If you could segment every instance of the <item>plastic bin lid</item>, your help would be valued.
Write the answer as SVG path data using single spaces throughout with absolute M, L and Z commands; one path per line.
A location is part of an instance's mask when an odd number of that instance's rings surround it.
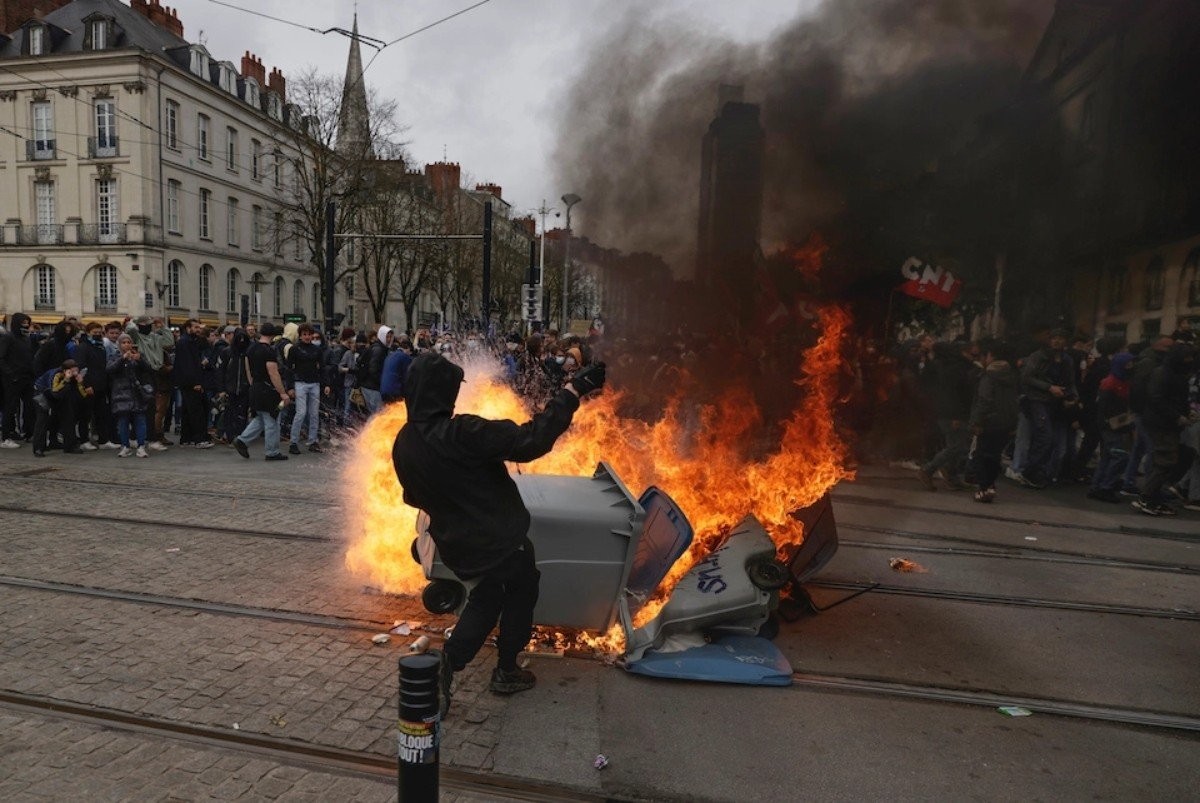
M 630 620 L 657 587 L 677 560 L 689 546 L 693 537 L 693 529 L 683 513 L 668 494 L 655 486 L 649 486 L 638 501 L 646 512 L 643 527 L 626 583 Z

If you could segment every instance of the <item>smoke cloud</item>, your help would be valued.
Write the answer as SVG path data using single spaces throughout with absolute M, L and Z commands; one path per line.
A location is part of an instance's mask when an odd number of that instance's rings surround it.
M 1053 9 L 1045 0 L 829 0 L 814 14 L 800 17 L 764 44 L 738 45 L 687 28 L 685 23 L 629 17 L 614 26 L 589 56 L 564 105 L 558 154 L 561 185 L 574 188 L 587 198 L 586 234 L 595 241 L 624 250 L 661 253 L 681 278 L 691 276 L 695 255 L 701 139 L 716 111 L 717 87 L 723 83 L 744 85 L 746 102 L 761 104 L 766 140 L 763 248 L 798 240 L 842 215 L 860 199 L 912 181 L 933 168 L 934 159 L 970 142 L 978 118 L 1011 96 Z

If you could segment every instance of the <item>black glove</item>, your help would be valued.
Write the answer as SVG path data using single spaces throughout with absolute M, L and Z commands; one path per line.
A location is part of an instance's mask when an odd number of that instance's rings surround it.
M 604 385 L 606 378 L 606 365 L 602 361 L 579 370 L 569 382 L 581 397 L 593 391 L 598 390 Z

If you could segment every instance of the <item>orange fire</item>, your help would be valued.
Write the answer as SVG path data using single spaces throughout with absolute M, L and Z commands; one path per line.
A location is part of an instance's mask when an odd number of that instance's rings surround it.
M 742 517 L 753 512 L 783 553 L 803 541 L 802 525 L 790 514 L 815 502 L 838 481 L 854 476 L 846 466 L 847 450 L 835 431 L 833 416 L 842 361 L 841 350 L 850 323 L 849 314 L 837 306 L 825 306 L 818 314 L 821 337 L 804 355 L 798 382 L 804 389 L 803 400 L 784 425 L 779 445 L 763 457 L 748 455 L 746 446 L 762 426 L 757 408 L 748 391 L 729 391 L 718 403 L 696 407 L 678 398 L 670 402 L 659 419 L 651 423 L 619 417 L 622 393 L 610 390 L 582 404 L 567 432 L 547 456 L 516 469 L 531 473 L 590 476 L 601 459 L 609 463 L 635 496 L 652 483 L 665 490 L 683 510 L 697 533 L 690 550 L 676 563 L 656 595 L 659 605 L 645 607 L 639 617 L 638 626 L 653 616 L 677 581 L 715 546 Z M 403 404 L 394 404 L 372 417 L 354 442 L 344 474 L 350 544 L 345 563 L 353 574 L 390 593 L 416 594 L 426 582 L 410 554 L 418 512 L 404 505 L 391 462 L 392 441 L 406 418 Z M 524 422 L 530 417 L 517 395 L 476 363 L 465 362 L 467 377 L 456 410 Z M 604 638 L 587 642 L 594 647 L 620 651 L 621 633 L 611 631 Z

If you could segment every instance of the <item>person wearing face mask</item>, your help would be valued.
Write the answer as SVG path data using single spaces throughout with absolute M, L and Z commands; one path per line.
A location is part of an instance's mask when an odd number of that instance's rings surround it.
M 107 367 L 108 360 L 102 326 L 97 322 L 86 325 L 84 336 L 76 347 L 76 362 L 83 371 L 82 383 L 85 389 L 90 389 L 91 393 L 85 396 L 79 412 L 78 430 L 80 450 L 89 451 L 99 448 L 114 449 L 120 448 L 113 440 L 115 430 L 111 416 Z M 93 438 L 100 446 L 92 445 Z
M 30 338 L 31 321 L 28 315 L 18 312 L 11 316 L 8 332 L 0 337 L 0 379 L 3 383 L 4 412 L 3 417 L 3 438 L 0 442 L 0 448 L 14 449 L 21 446 L 21 440 L 31 440 L 36 417 L 33 398 L 33 383 L 35 376 L 33 369 L 34 350 Z
M 126 331 L 131 337 L 145 363 L 155 376 L 155 399 L 146 414 L 150 437 L 149 449 L 162 451 L 172 444 L 166 437 L 163 426 L 173 388 L 170 375 L 170 366 L 168 362 L 168 352 L 174 349 L 175 341 L 172 332 L 159 320 L 144 315 L 127 324 Z

